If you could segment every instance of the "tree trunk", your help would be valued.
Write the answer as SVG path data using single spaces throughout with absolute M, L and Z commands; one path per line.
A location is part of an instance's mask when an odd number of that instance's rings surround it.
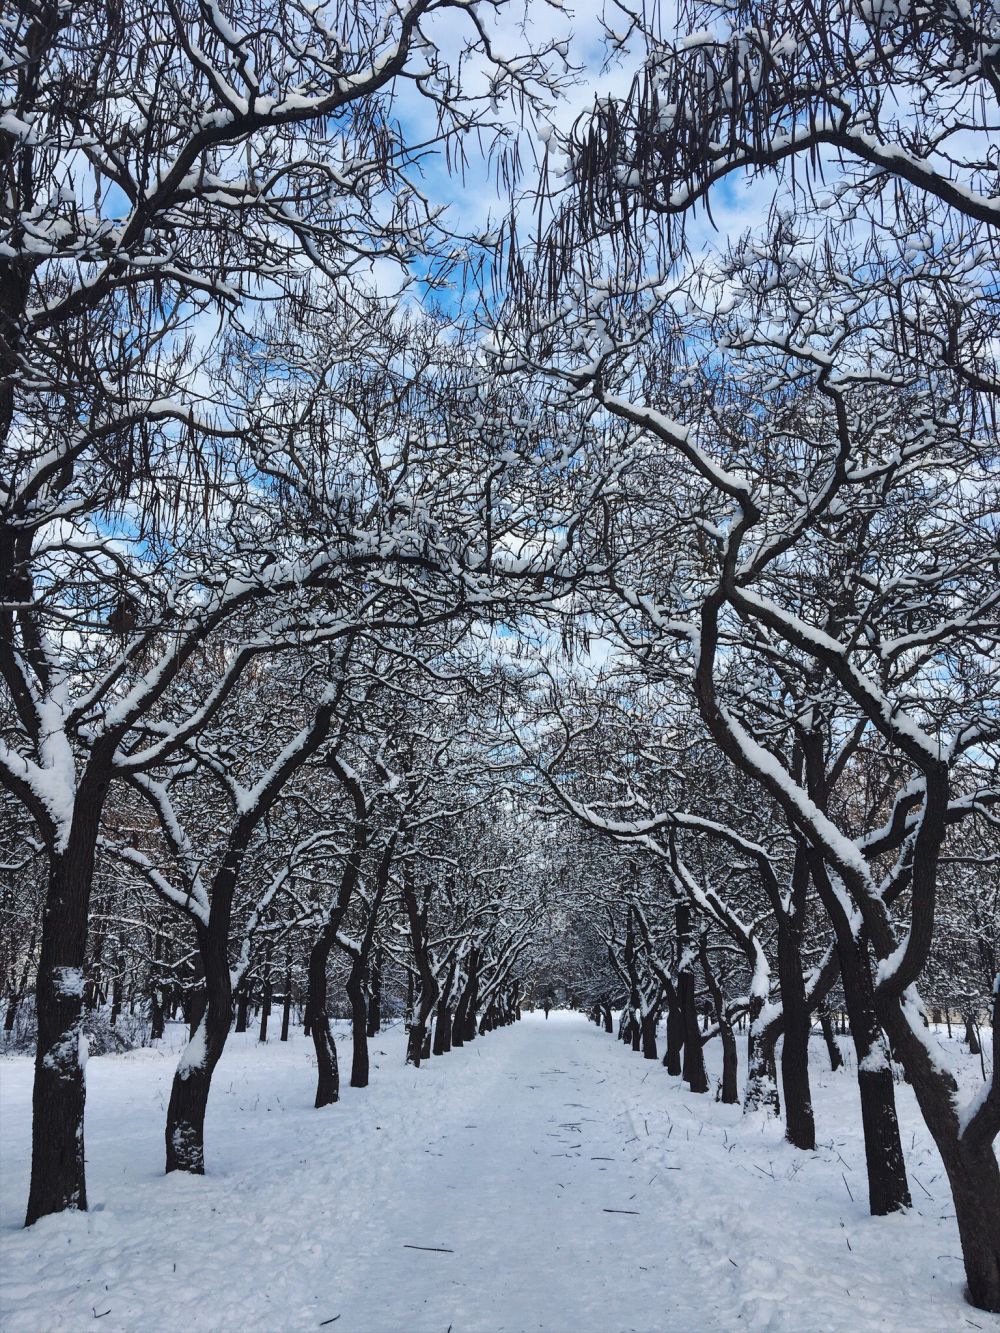
M 785 1104 L 786 1140 L 802 1150 L 815 1150 L 815 1129 L 808 1069 L 809 1042 L 811 1023 L 802 970 L 798 928 L 779 915 L 778 922 L 778 967 L 784 1025 L 781 1065 L 782 1090 Z
M 861 943 L 851 935 L 842 948 L 838 942 L 843 987 L 858 1064 L 858 1078 L 865 1143 L 871 1215 L 880 1216 L 909 1207 L 911 1202 L 897 1119 L 893 1078 L 882 1032 L 875 1010 L 874 991 L 868 958 Z
M 834 928 L 841 971 L 841 979 L 851 1035 L 856 1052 L 871 1213 L 877 1217 L 910 1207 L 911 1202 L 898 1124 L 891 1067 L 875 1003 L 875 994 L 866 940 L 856 934 L 840 900 L 832 888 L 823 861 L 817 855 L 813 859 L 813 878 Z
M 476 1017 L 479 995 L 479 964 L 480 958 L 478 950 L 472 950 L 470 954 L 469 969 L 469 978 L 467 986 L 468 997 L 466 1003 L 465 1021 L 462 1035 L 464 1042 L 475 1040 L 477 1026 Z
M 319 1108 L 336 1103 L 339 1098 L 339 1073 L 337 1052 L 329 1021 L 326 969 L 336 929 L 327 926 L 316 940 L 310 952 L 308 971 L 307 1016 L 317 1061 L 317 1087 L 314 1105 Z
M 162 955 L 162 934 L 158 925 L 154 936 L 153 962 L 150 975 L 149 992 L 151 1030 L 151 1042 L 164 1038 L 165 1022 L 164 1000 L 160 967 Z
M 641 1026 L 642 1055 L 646 1059 L 657 1060 L 656 1026 L 658 1019 L 658 1011 L 654 1010 L 642 1017 Z
M 369 1056 L 367 1040 L 368 1020 L 365 986 L 366 970 L 364 959 L 360 957 L 353 958 L 346 986 L 346 990 L 350 1001 L 352 1017 L 352 1064 L 350 1086 L 360 1088 L 368 1087 L 369 1081 Z
M 738 1090 L 738 1061 L 736 1041 L 721 988 L 711 966 L 707 943 L 707 931 L 701 935 L 699 953 L 706 985 L 711 995 L 723 1050 L 723 1073 L 720 1091 L 720 1100 L 727 1104 L 737 1104 L 739 1099 Z
M 51 854 L 45 906 L 42 919 L 40 954 L 36 988 L 37 1038 L 33 1092 L 31 1177 L 25 1225 L 31 1225 L 43 1216 L 69 1209 L 86 1210 L 84 1139 L 85 1082 L 84 1071 L 85 1048 L 82 1025 L 88 918 L 99 822 L 107 785 L 91 783 L 88 791 L 80 784 L 67 848 Z
M 973 1014 L 967 1010 L 963 1015 L 965 1031 L 965 1040 L 967 1044 L 971 1055 L 981 1055 L 981 1045 L 975 1023 Z
M 286 964 L 284 982 L 284 989 L 280 1038 L 281 1042 L 288 1042 L 289 1036 L 292 995 L 291 957 L 286 954 Z
M 228 912 L 222 912 L 216 921 L 211 921 L 199 939 L 204 972 L 204 1008 L 197 1027 L 180 1058 L 173 1080 L 166 1122 L 166 1172 L 179 1170 L 204 1175 L 204 1123 L 212 1077 L 228 1036 L 232 1019 L 232 993 L 228 954 Z
M 704 1093 L 708 1091 L 708 1081 L 705 1066 L 695 998 L 695 980 L 690 968 L 685 968 L 680 974 L 678 980 L 678 994 L 684 1025 L 684 1039 L 681 1076 L 689 1084 L 691 1092 Z
M 435 1021 L 433 1051 L 434 1055 L 439 1056 L 451 1052 L 451 1037 L 452 1021 L 451 1012 L 447 1004 L 441 1000 L 438 1005 Z
M 447 978 L 438 999 L 434 1028 L 433 1051 L 434 1056 L 440 1056 L 450 1051 L 452 1022 L 450 1005 L 457 967 L 457 960 L 453 957 L 449 967 Z
M 408 1037 L 406 1057 L 405 1063 L 419 1068 L 421 1060 L 430 1056 L 428 1021 L 435 1005 L 439 988 L 435 978 L 431 978 L 421 986 L 417 1010 Z
M 671 985 L 666 991 L 667 1004 L 666 1047 L 663 1063 L 670 1075 L 680 1076 L 682 1071 L 682 1053 L 684 1042 L 684 1020 L 675 988 Z
M 762 1110 L 771 1115 L 780 1115 L 780 1099 L 778 1093 L 775 1060 L 775 1049 L 778 1033 L 778 1026 L 775 1022 L 761 1023 L 763 1000 L 758 996 L 752 996 L 750 1000 L 747 1079 L 743 1105 L 745 1111 Z
M 723 1054 L 723 1070 L 720 1095 L 720 1099 L 724 1104 L 739 1104 L 738 1069 L 738 1054 L 736 1040 L 731 1023 L 725 1020 L 719 1025 Z
M 368 1007 L 367 1035 L 370 1037 L 379 1034 L 381 1029 L 381 1001 L 383 958 L 383 950 L 380 948 L 375 951 L 370 976 L 370 997 Z
M 819 1019 L 822 1032 L 827 1048 L 832 1071 L 839 1069 L 843 1064 L 843 1058 L 834 1031 L 829 1008 L 825 1003 L 819 1010 Z
M 880 1015 L 895 1049 L 906 1065 L 921 1112 L 942 1158 L 952 1192 L 966 1272 L 969 1301 L 980 1309 L 1000 1314 L 1000 1168 L 988 1132 L 978 1139 L 970 1138 L 971 1125 L 963 1134 L 956 1109 L 957 1087 L 952 1076 L 936 1064 L 926 1044 L 913 1030 L 898 1001 L 885 999 L 880 1006 Z M 1000 997 L 993 1008 L 1000 1013 Z
M 237 1012 L 235 1028 L 236 1033 L 245 1033 L 248 1027 L 249 1009 L 249 994 L 246 979 L 241 982 L 237 998 Z
M 453 1018 L 451 1035 L 452 1047 L 459 1048 L 464 1045 L 464 1034 L 466 1022 L 467 998 L 468 981 L 467 980 L 458 999 Z
M 263 966 L 263 978 L 261 1011 L 259 1035 L 259 1042 L 266 1043 L 267 1039 L 268 1022 L 270 1015 L 272 998 L 271 958 L 270 945 L 267 945 Z

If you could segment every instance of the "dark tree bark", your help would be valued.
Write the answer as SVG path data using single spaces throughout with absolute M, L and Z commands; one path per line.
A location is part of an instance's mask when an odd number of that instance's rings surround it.
M 982 1050 L 973 1014 L 967 1010 L 963 1015 L 965 1031 L 965 1040 L 967 1044 L 971 1055 L 980 1055 Z
M 334 937 L 339 924 L 339 918 L 335 925 L 329 922 L 314 943 L 310 952 L 307 979 L 307 1019 L 317 1061 L 317 1086 L 314 1104 L 317 1109 L 339 1101 L 339 1069 L 336 1047 L 331 1028 L 328 1007 L 327 967 Z
M 449 969 L 447 979 L 439 997 L 434 1026 L 433 1055 L 440 1056 L 449 1052 L 451 1048 L 452 1019 L 450 1005 L 452 990 L 454 985 L 457 963 L 453 957 Z
M 736 1040 L 722 991 L 711 965 L 707 945 L 707 934 L 703 933 L 700 940 L 699 956 L 707 987 L 712 998 L 723 1052 L 723 1072 L 719 1099 L 725 1104 L 739 1104 L 738 1084 L 738 1060 Z
M 381 1029 L 381 1008 L 383 955 L 383 948 L 375 949 L 370 975 L 367 1036 L 371 1037 L 378 1034 Z
M 813 1150 L 815 1146 L 815 1129 L 808 1069 L 809 1041 L 811 1026 L 811 1016 L 807 1001 L 801 961 L 799 926 L 786 918 L 783 923 L 779 917 L 778 936 L 778 967 L 781 992 L 784 1030 L 781 1063 L 782 1089 L 785 1107 L 786 1139 L 802 1150 Z
M 744 1097 L 744 1107 L 746 1111 L 762 1110 L 776 1116 L 780 1114 L 780 1100 L 778 1092 L 775 1048 L 781 1025 L 775 1021 L 761 1024 L 763 1001 L 761 997 L 752 995 L 750 1000 L 748 1046 L 748 1063 L 747 1082 Z
M 271 954 L 269 943 L 265 950 L 263 966 L 261 1012 L 260 1016 L 259 1043 L 267 1043 L 268 1023 L 271 1011 L 272 997 Z
M 465 977 L 456 1006 L 452 1024 L 452 1047 L 462 1047 L 465 1041 L 468 1018 L 468 1011 L 473 985 L 473 975 L 475 970 L 477 954 L 475 948 L 471 948 L 468 957 L 468 966 Z
M 818 1014 L 822 1032 L 827 1048 L 831 1066 L 831 1070 L 835 1071 L 843 1065 L 843 1058 L 834 1031 L 829 1007 L 824 1003 L 820 1008 Z
M 866 939 L 856 935 L 840 901 L 832 888 L 824 865 L 817 855 L 812 860 L 814 881 L 834 926 L 844 994 L 857 1061 L 871 1214 L 879 1216 L 910 1207 L 910 1196 L 896 1112 L 894 1086 L 881 1026 L 876 1010 L 874 986 Z
M 689 1085 L 692 1092 L 703 1093 L 708 1091 L 708 1082 L 698 1021 L 694 975 L 689 961 L 679 970 L 677 988 L 678 1000 L 683 1022 L 684 1039 L 681 1076 Z M 688 903 L 678 903 L 675 908 L 678 949 L 681 959 L 690 958 L 691 938 L 691 909 Z
M 682 1072 L 682 1053 L 684 1042 L 684 1021 L 676 989 L 672 983 L 664 987 L 667 1004 L 666 1047 L 663 1063 L 670 1075 L 680 1076 Z
M 411 942 L 420 980 L 420 992 L 407 1043 L 406 1063 L 419 1067 L 421 1060 L 430 1056 L 430 1034 L 428 1030 L 428 1021 L 438 998 L 440 987 L 431 962 L 426 932 L 431 890 L 430 884 L 425 889 L 422 903 L 418 905 L 415 888 L 406 865 L 403 877 L 403 898 L 410 927 Z
M 682 1077 L 688 1084 L 692 1092 L 705 1093 L 709 1088 L 699 1028 L 697 1008 L 695 1000 L 695 982 L 692 970 L 688 967 L 681 970 L 678 979 L 678 992 L 684 1024 L 684 1042 L 682 1058 Z
M 248 1027 L 250 1003 L 249 986 L 245 977 L 240 985 L 237 995 L 237 1004 L 235 1029 L 236 1033 L 245 1033 Z
M 630 1014 L 630 1022 L 629 1031 L 632 1050 L 637 1053 L 641 1050 L 642 1033 L 641 1026 L 634 1009 Z
M 469 956 L 469 979 L 467 985 L 467 994 L 465 1011 L 464 1028 L 462 1032 L 462 1037 L 465 1042 L 473 1041 L 476 1037 L 477 1027 L 476 1014 L 479 1001 L 479 975 L 482 958 L 479 950 L 472 949 Z
M 37 1039 L 33 1093 L 31 1179 L 25 1225 L 31 1225 L 42 1216 L 68 1209 L 87 1209 L 84 1156 L 85 1080 L 81 1056 L 84 978 L 88 916 L 93 878 L 99 822 L 108 785 L 107 779 L 84 778 L 78 792 L 68 843 L 64 849 L 50 852 L 50 869 L 41 928 L 40 957 L 36 987 Z
M 199 940 L 204 976 L 204 1006 L 201 1016 L 175 1071 L 168 1108 L 166 1128 L 166 1172 L 180 1170 L 195 1174 L 204 1174 L 204 1123 L 212 1077 L 227 1040 L 232 1019 L 232 992 L 228 953 L 229 921 L 228 912 L 219 910 L 225 896 L 224 888 L 214 902 L 208 925 L 199 929 Z M 236 871 L 230 867 L 233 881 Z
M 149 998 L 151 1029 L 151 1040 L 155 1041 L 163 1038 L 165 1029 L 165 1012 L 164 1007 L 161 969 L 162 949 L 162 933 L 158 925 L 154 933 L 153 956 L 149 987 Z
M 642 1052 L 644 1059 L 657 1060 L 656 1028 L 658 1019 L 658 1010 L 654 1009 L 642 1017 L 641 1024 L 641 1032 Z
M 351 1008 L 352 1020 L 352 1065 L 350 1086 L 358 1088 L 367 1087 L 369 1082 L 369 1056 L 367 1040 L 366 963 L 361 953 L 353 958 L 346 986 Z
M 996 1086 L 963 1127 L 959 1124 L 956 1106 L 958 1090 L 953 1077 L 935 1062 L 925 1042 L 914 1031 L 897 998 L 884 997 L 879 1012 L 894 1047 L 905 1060 L 920 1108 L 945 1166 L 954 1201 L 971 1303 L 984 1310 L 1000 1314 L 1000 1167 L 992 1144 L 1000 1117 L 1000 1097 Z M 993 1059 L 1000 1058 L 1000 988 L 993 995 Z
M 374 889 L 368 909 L 366 925 L 360 941 L 356 942 L 337 936 L 337 943 L 348 955 L 351 961 L 346 988 L 351 1008 L 352 1022 L 352 1062 L 351 1087 L 368 1087 L 370 1072 L 368 1037 L 371 1030 L 369 1011 L 370 978 L 369 967 L 381 906 L 388 888 L 397 835 L 393 834 L 388 841 L 379 859 L 376 871 Z M 382 983 L 379 978 L 374 994 L 379 992 Z M 375 1030 L 380 1026 L 380 1015 Z
M 286 953 L 286 962 L 284 980 L 284 990 L 282 1008 L 282 1018 L 280 1036 L 281 1042 L 287 1042 L 289 1037 L 292 997 L 292 979 L 290 954 Z
M 812 1151 L 815 1147 L 815 1128 L 808 1068 L 811 1015 L 806 995 L 801 956 L 801 937 L 809 879 L 809 859 L 805 844 L 799 839 L 796 848 L 788 902 L 784 901 L 772 877 L 768 877 L 777 926 L 777 963 L 782 1005 L 783 1033 L 781 1068 L 782 1090 L 785 1107 L 786 1139 L 798 1148 Z

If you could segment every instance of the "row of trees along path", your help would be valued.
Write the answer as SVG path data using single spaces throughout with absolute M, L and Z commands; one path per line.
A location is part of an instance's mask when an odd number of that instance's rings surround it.
M 28 1222 L 85 1207 L 86 1033 L 183 1012 L 189 1031 L 166 1108 L 167 1170 L 202 1174 L 213 1073 L 251 1003 L 302 1004 L 317 1062 L 317 1105 L 336 1103 L 341 1085 L 331 1018 L 344 984 L 355 1037 L 351 1082 L 370 1078 L 365 1039 L 387 1009 L 407 1012 L 411 1065 L 509 1017 L 526 985 L 575 949 L 565 979 L 602 1008 L 625 1001 L 648 1053 L 665 1006 L 668 1062 L 699 1093 L 709 1086 L 696 1030 L 707 1009 L 725 1057 L 724 1097 L 783 1118 L 790 1144 L 806 1153 L 816 1144 L 808 1034 L 846 1014 L 856 1067 L 872 1212 L 889 1216 L 912 1203 L 893 1069 L 908 1081 L 949 1180 L 972 1304 L 1000 1311 L 1000 989 L 996 838 L 1000 753 L 997 409 L 1000 33 L 991 0 L 939 9 L 750 0 L 685 7 L 676 32 L 636 9 L 603 35 L 630 78 L 583 110 L 566 34 L 502 27 L 512 8 L 442 0 L 213 3 L 26 0 L 3 27 L 0 127 L 0 830 L 3 874 L 2 980 L 10 1031 L 22 1021 L 36 1046 Z M 434 194 L 428 162 L 459 167 L 477 157 L 504 189 L 503 226 L 463 226 Z M 936 1008 L 983 1041 L 980 1090 L 966 1098 L 931 1026 Z M 703 221 L 736 183 L 767 199 L 757 225 L 710 240 Z M 744 1022 L 751 1040 L 741 1080 L 734 1032 Z

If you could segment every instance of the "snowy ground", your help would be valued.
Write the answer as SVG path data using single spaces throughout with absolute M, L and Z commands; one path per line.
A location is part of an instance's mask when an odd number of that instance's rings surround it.
M 46 1219 L 27 1232 L 20 1229 L 28 1179 L 30 1061 L 0 1061 L 0 1274 L 0 1325 L 5 1330 L 140 1330 L 144 1333 L 335 1328 L 337 1333 L 511 1333 L 532 1330 L 560 1333 L 873 1330 L 919 1333 L 1000 1328 L 1000 1320 L 965 1306 L 956 1230 L 939 1160 L 919 1122 L 908 1088 L 899 1089 L 915 1208 L 906 1217 L 868 1217 L 855 1081 L 851 1072 L 827 1073 L 821 1046 L 815 1050 L 814 1089 L 821 1149 L 809 1155 L 784 1145 L 778 1126 L 698 1096 L 577 1016 L 555 1012 L 547 1023 L 537 1014 L 416 1071 L 403 1068 L 400 1029 L 373 1040 L 373 1085 L 318 1113 L 311 1108 L 313 1067 L 300 1031 L 285 1045 L 233 1037 L 216 1077 L 206 1132 L 210 1174 L 202 1179 L 162 1176 L 162 1127 L 174 1052 L 147 1051 L 90 1061 L 87 1132 L 90 1214 Z

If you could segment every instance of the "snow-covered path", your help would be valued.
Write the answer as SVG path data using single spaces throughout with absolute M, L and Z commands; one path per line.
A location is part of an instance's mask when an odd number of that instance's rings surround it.
M 208 1127 L 209 1174 L 204 1180 L 160 1175 L 163 1114 L 173 1061 L 167 1051 L 93 1060 L 89 1068 L 88 1161 L 92 1211 L 18 1230 L 26 1189 L 30 1062 L 2 1063 L 2 1327 L 6 1330 L 79 1329 L 167 1331 L 292 1330 L 332 1327 L 339 1333 L 528 1333 L 729 1330 L 934 1330 L 1000 1327 L 962 1303 L 957 1241 L 937 1160 L 917 1129 L 907 1128 L 911 1168 L 927 1193 L 926 1208 L 892 1220 L 867 1218 L 853 1079 L 848 1072 L 815 1076 L 821 1150 L 800 1154 L 781 1142 L 779 1126 L 700 1098 L 575 1015 L 554 1013 L 549 1022 L 534 1014 L 418 1071 L 403 1068 L 400 1030 L 373 1039 L 373 1084 L 321 1113 L 311 1110 L 312 1069 L 301 1033 L 285 1046 L 234 1039 L 217 1074 Z

